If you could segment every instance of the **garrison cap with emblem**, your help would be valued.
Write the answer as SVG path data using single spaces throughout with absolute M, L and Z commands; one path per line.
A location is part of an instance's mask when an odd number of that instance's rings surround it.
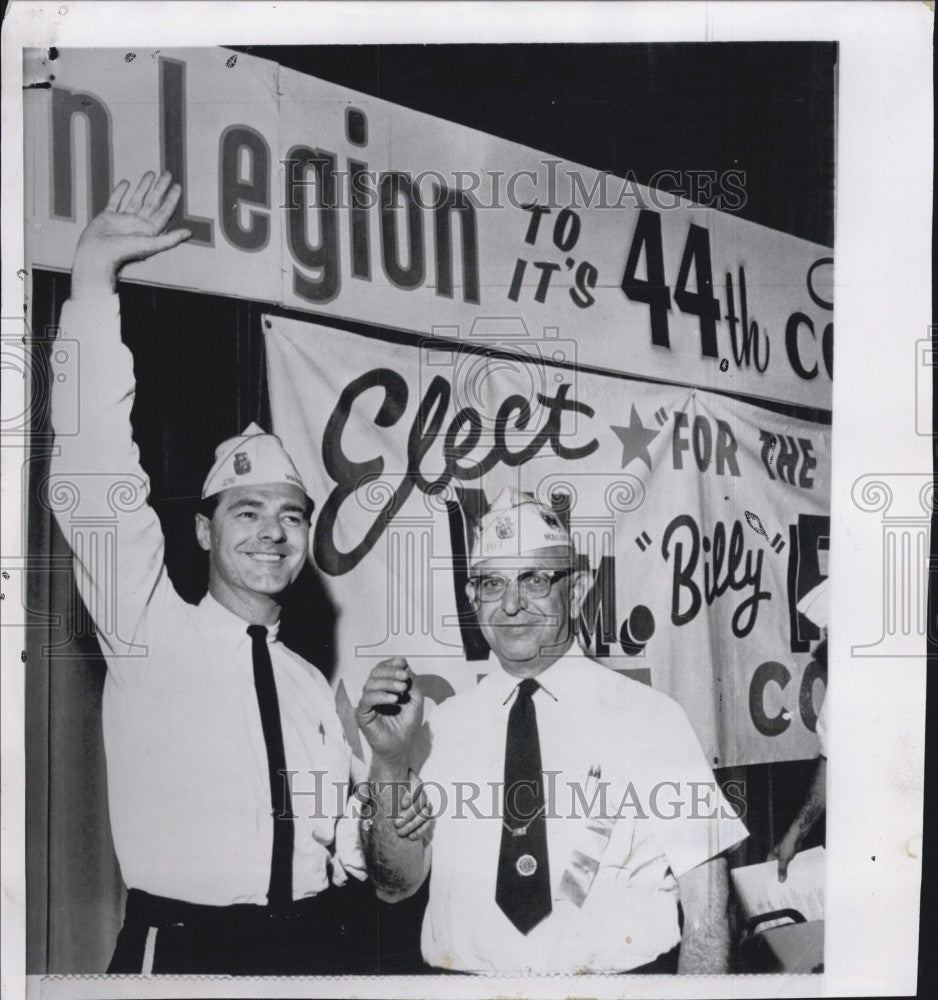
M 232 487 L 284 483 L 296 485 L 312 500 L 311 496 L 279 437 L 266 432 L 253 421 L 241 434 L 223 441 L 215 450 L 215 461 L 203 485 L 202 497 L 207 498 Z
M 552 509 L 536 501 L 533 495 L 521 492 L 511 487 L 505 487 L 496 498 L 487 513 L 483 516 L 474 536 L 470 563 L 473 567 L 487 559 L 522 557 L 538 550 L 554 548 L 572 553 L 573 545 L 568 531 Z

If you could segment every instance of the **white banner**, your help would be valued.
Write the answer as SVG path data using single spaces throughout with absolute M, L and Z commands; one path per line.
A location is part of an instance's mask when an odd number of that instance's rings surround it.
M 54 63 L 54 80 L 37 58 L 27 61 L 27 242 L 29 266 L 69 268 L 79 233 L 117 179 L 138 177 L 146 169 L 170 169 L 184 190 L 173 224 L 191 227 L 194 238 L 174 252 L 126 269 L 129 279 L 243 297 L 458 341 L 480 319 L 517 315 L 534 336 L 552 330 L 564 345 L 553 360 L 829 409 L 833 342 L 831 250 L 730 215 L 746 202 L 745 174 L 731 171 L 697 185 L 707 208 L 664 191 L 681 185 L 681 171 L 661 168 L 655 189 L 570 162 L 225 49 L 140 51 L 63 49 Z
M 410 661 L 428 698 L 439 702 L 497 668 L 464 597 L 467 547 L 473 523 L 503 485 L 529 490 L 567 517 L 581 553 L 595 577 L 579 626 L 580 642 L 605 662 L 674 696 L 688 712 L 712 764 L 723 766 L 812 757 L 819 749 L 813 730 L 826 679 L 808 651 L 819 632 L 793 608 L 827 573 L 830 443 L 828 429 L 698 391 L 516 360 L 499 346 L 519 332 L 515 321 L 473 327 L 471 341 L 492 351 L 456 350 L 437 344 L 396 344 L 271 315 L 264 318 L 273 424 L 317 500 L 312 555 L 337 616 L 316 626 L 334 632 L 340 701 L 355 704 L 370 669 L 382 658 L 402 655 Z M 560 340 L 531 341 L 528 355 L 551 357 Z

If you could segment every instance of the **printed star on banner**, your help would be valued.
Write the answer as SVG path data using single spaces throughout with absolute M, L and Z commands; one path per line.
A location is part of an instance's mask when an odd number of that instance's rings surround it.
M 631 407 L 630 422 L 628 427 L 610 425 L 611 429 L 623 444 L 622 461 L 621 468 L 625 468 L 632 461 L 639 458 L 645 463 L 649 471 L 652 471 L 651 457 L 648 451 L 648 445 L 657 435 L 659 431 L 645 428 L 633 403 Z

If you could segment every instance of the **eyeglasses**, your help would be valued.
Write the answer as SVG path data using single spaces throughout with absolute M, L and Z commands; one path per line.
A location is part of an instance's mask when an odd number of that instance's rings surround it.
M 550 592 L 554 583 L 558 580 L 572 573 L 575 569 L 571 568 L 556 570 L 539 569 L 522 572 L 515 576 L 520 596 L 525 599 L 538 599 L 546 597 Z M 477 596 L 483 602 L 490 602 L 502 599 L 510 582 L 509 578 L 499 574 L 482 574 L 471 579 Z

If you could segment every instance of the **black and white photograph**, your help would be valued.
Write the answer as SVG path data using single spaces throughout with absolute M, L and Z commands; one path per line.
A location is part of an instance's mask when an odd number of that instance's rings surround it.
M 824 17 L 849 8 L 872 33 L 888 5 L 818 4 L 812 32 L 782 3 L 760 31 L 751 4 L 381 4 L 315 5 L 218 4 L 206 33 L 192 4 L 13 4 L 21 105 L 14 166 L 21 201 L 4 185 L 4 636 L 4 796 L 21 818 L 4 832 L 5 947 L 29 996 L 449 995 L 618 996 L 636 990 L 706 996 L 915 993 L 921 877 L 926 642 L 934 638 L 928 562 L 934 505 L 929 250 L 931 152 L 888 95 L 901 89 L 900 43 L 913 66 L 930 51 L 933 13 L 898 3 L 880 54 Z M 927 158 L 908 172 L 923 218 L 889 228 L 888 132 Z M 101 25 L 105 6 L 129 19 L 112 34 L 65 30 L 72 13 Z M 193 11 L 191 30 L 155 23 L 149 7 Z

